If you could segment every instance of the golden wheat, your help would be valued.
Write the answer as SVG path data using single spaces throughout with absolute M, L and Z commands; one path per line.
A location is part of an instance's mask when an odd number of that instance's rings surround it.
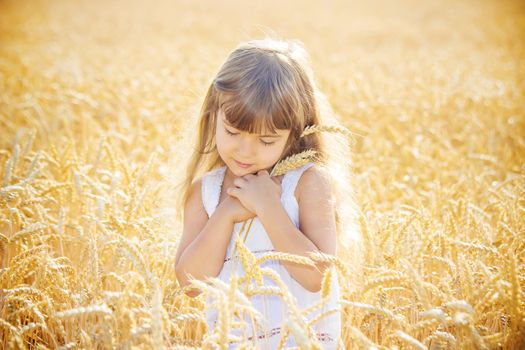
M 55 313 L 55 317 L 60 318 L 75 318 L 92 315 L 101 314 L 111 315 L 112 311 L 105 305 L 93 305 L 86 307 L 80 307 L 67 310 Z
M 285 292 L 280 289 L 276 287 L 270 286 L 257 286 L 247 285 L 243 290 L 244 293 L 249 297 L 256 295 L 269 295 L 282 296 Z
M 412 348 L 422 350 L 427 350 L 427 347 L 416 339 L 402 331 L 396 331 L 395 334 L 398 338 L 402 339 L 406 344 L 411 346 Z
M 32 235 L 36 235 L 39 232 L 49 227 L 48 225 L 39 223 L 35 223 L 29 227 L 22 230 L 14 234 L 9 240 L 10 243 L 14 243 L 18 240 L 21 240 L 26 238 Z
M 305 128 L 300 136 L 301 137 L 302 137 L 318 132 L 340 133 L 344 134 L 345 135 L 351 135 L 351 132 L 346 128 L 342 126 L 336 125 L 313 125 L 305 127 Z
M 357 328 L 352 326 L 350 328 L 352 333 L 351 334 L 360 341 L 360 348 L 366 349 L 369 350 L 379 349 L 380 347 L 378 346 L 373 342 Z
M 447 332 L 444 332 L 437 330 L 433 332 L 433 333 L 423 340 L 423 344 L 428 347 L 429 346 L 429 342 L 437 342 L 437 346 L 438 348 L 447 347 L 446 345 L 443 345 L 443 343 L 450 344 L 451 347 L 455 347 L 457 343 L 457 341 L 455 337 L 451 334 Z
M 99 22 L 100 2 L 73 4 L 60 0 L 52 3 L 53 20 L 36 14 L 51 12 L 48 4 L 0 3 L 2 42 L 0 49 L 1 102 L 0 114 L 0 348 L 181 348 L 227 348 L 228 342 L 243 349 L 255 348 L 245 339 L 250 328 L 253 333 L 263 328 L 262 316 L 249 301 L 254 296 L 280 298 L 290 309 L 290 324 L 282 330 L 279 349 L 293 336 L 305 348 L 317 342 L 311 326 L 337 310 L 323 308 L 323 300 L 300 310 L 276 274 L 263 267 L 270 260 L 295 263 L 324 271 L 321 293 L 326 299 L 333 279 L 337 277 L 341 288 L 342 343 L 350 350 L 408 348 L 453 349 L 474 348 L 525 349 L 525 299 L 524 178 L 523 65 L 519 64 L 523 50 L 523 13 L 519 1 L 456 2 L 444 5 L 435 0 L 415 5 L 405 1 L 385 5 L 384 14 L 366 2 L 338 5 L 336 11 L 294 1 L 278 4 L 279 11 L 249 11 L 247 4 L 227 4 L 210 13 L 197 6 L 158 0 L 145 15 L 140 2 L 105 4 L 105 19 Z M 354 176 L 350 185 L 358 203 L 355 231 L 363 236 L 363 268 L 354 264 L 355 252 L 338 249 L 337 257 L 317 252 L 304 257 L 279 253 L 257 256 L 242 248 L 250 229 L 247 221 L 241 230 L 237 256 L 246 273 L 229 283 L 209 281 L 191 285 L 204 291 L 202 297 L 188 298 L 174 276 L 173 260 L 183 224 L 176 221 L 166 178 L 174 170 L 169 166 L 172 155 L 185 154 L 192 146 L 177 142 L 184 132 L 195 133 L 189 122 L 204 81 L 214 74 L 213 62 L 223 61 L 225 49 L 238 42 L 231 30 L 240 23 L 259 23 L 269 13 L 276 30 L 287 36 L 296 23 L 313 23 L 314 29 L 329 28 L 321 42 L 303 28 L 294 32 L 311 52 L 316 75 L 340 120 L 323 120 L 302 130 L 305 145 L 314 133 L 324 133 L 328 142 L 354 136 L 352 159 L 342 159 L 340 165 L 351 165 Z M 222 333 L 207 334 L 204 296 L 212 296 L 225 321 Z M 317 158 L 313 152 L 284 161 L 271 172 L 275 177 Z M 187 21 L 173 21 L 173 12 L 191 20 L 192 31 L 187 32 Z M 294 13 L 301 7 L 301 14 L 280 22 L 279 13 Z M 195 55 L 195 44 L 206 48 L 207 56 Z M 332 114 L 320 104 L 315 112 L 323 117 Z M 477 32 L 471 30 L 477 22 L 492 24 Z M 412 15 L 431 11 L 436 14 L 429 23 L 426 17 Z M 88 38 L 76 34 L 85 26 L 92 35 Z M 257 30 L 247 27 L 247 36 L 257 36 Z M 372 42 L 378 50 L 361 51 Z M 220 25 L 227 14 L 231 26 Z M 266 2 L 260 10 L 278 7 Z M 397 20 L 392 24 L 385 14 L 392 14 Z M 265 280 L 275 281 L 276 286 L 265 286 Z M 232 329 L 241 330 L 240 336 L 233 336 Z M 188 34 L 173 38 L 174 31 Z
M 405 327 L 408 325 L 406 321 L 402 315 L 395 314 L 391 311 L 384 308 L 378 307 L 371 305 L 362 303 L 354 302 L 344 300 L 341 301 L 342 305 L 346 305 L 354 307 L 359 309 L 366 310 L 367 312 L 376 314 L 384 316 L 390 319 L 396 323 Z
M 317 268 L 315 264 L 309 257 L 293 254 L 281 252 L 271 253 L 265 254 L 259 258 L 255 259 L 254 264 L 259 265 L 266 261 L 271 260 L 276 260 L 293 262 L 297 264 L 309 266 Z
M 24 346 L 22 340 L 20 336 L 20 333 L 17 328 L 2 319 L 0 319 L 0 327 L 7 331 L 6 334 L 11 334 L 12 336 L 9 342 L 9 346 L 14 346 L 15 343 L 18 348 L 24 348 Z
M 323 275 L 323 277 L 321 285 L 321 294 L 322 298 L 326 298 L 330 295 L 332 282 L 332 269 L 331 268 L 327 269 L 326 269 Z
M 321 312 L 323 313 L 320 313 L 310 320 L 308 324 L 311 326 L 312 326 L 318 322 L 322 319 L 326 317 L 331 314 L 340 312 L 340 308 L 334 308 Z
M 290 171 L 300 167 L 309 162 L 313 160 L 317 153 L 315 150 L 309 149 L 296 154 L 292 155 L 277 163 L 272 170 L 270 174 L 272 176 L 279 176 L 284 174 Z

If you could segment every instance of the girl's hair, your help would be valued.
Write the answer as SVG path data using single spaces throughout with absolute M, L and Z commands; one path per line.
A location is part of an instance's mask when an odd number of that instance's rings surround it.
M 230 54 L 209 86 L 199 114 L 196 144 L 188 161 L 178 203 L 178 214 L 180 219 L 193 181 L 212 169 L 225 165 L 217 151 L 215 141 L 215 133 L 217 113 L 221 107 L 230 124 L 237 129 L 257 134 L 265 127 L 271 131 L 278 129 L 287 129 L 291 131 L 281 159 L 308 149 L 314 149 L 319 153 L 314 162 L 331 176 L 335 203 L 338 238 L 338 250 L 351 248 L 347 245 L 360 242 L 356 203 L 351 178 L 351 161 L 348 136 L 340 134 L 317 132 L 301 138 L 300 136 L 307 125 L 338 125 L 336 116 L 326 98 L 317 87 L 310 66 L 309 57 L 299 40 L 266 39 L 249 41 L 241 44 Z M 360 254 L 361 250 L 357 247 L 352 254 Z

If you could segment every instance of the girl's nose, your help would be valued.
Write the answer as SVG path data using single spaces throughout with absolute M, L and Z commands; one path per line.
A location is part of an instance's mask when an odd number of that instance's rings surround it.
M 248 160 L 253 156 L 255 147 L 253 140 L 247 135 L 242 135 L 244 136 L 239 138 L 239 142 L 237 146 L 237 150 L 238 156 L 244 157 L 243 158 L 243 160 Z

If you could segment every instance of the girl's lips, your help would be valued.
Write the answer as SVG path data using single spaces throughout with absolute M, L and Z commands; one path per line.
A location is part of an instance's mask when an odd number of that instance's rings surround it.
M 234 160 L 239 167 L 246 168 L 248 168 L 252 165 L 250 164 L 242 163 L 237 161 L 237 160 L 234 159 Z

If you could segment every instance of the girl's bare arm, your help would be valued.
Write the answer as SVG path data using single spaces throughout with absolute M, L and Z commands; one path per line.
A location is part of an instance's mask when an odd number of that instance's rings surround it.
M 258 214 L 261 222 L 267 231 L 272 243 L 277 251 L 285 252 L 297 255 L 308 256 L 310 252 L 318 251 L 332 255 L 336 255 L 336 230 L 335 215 L 330 185 L 328 177 L 313 167 L 304 172 L 299 181 L 296 192 L 298 196 L 300 229 L 296 228 L 280 202 L 268 207 L 265 211 Z M 283 264 L 293 278 L 306 289 L 312 292 L 318 292 L 321 287 L 321 283 L 324 271 L 330 265 L 320 262 L 316 263 L 317 269 L 311 267 L 290 262 L 283 262 Z
M 235 222 L 242 221 L 254 216 L 243 207 L 237 199 L 229 197 L 222 201 L 209 219 L 203 206 L 201 198 L 201 179 L 192 186 L 184 211 L 183 232 L 176 256 L 175 263 L 176 275 L 181 287 L 189 284 L 189 275 L 196 279 L 203 280 L 207 277 L 216 277 L 220 272 L 224 263 L 224 260 Z M 193 297 L 199 295 L 200 291 L 194 289 L 186 295 Z
M 193 184 L 187 201 L 184 208 L 183 230 L 175 260 L 175 265 L 176 275 L 180 285 L 185 287 L 189 282 L 188 274 L 197 279 L 203 280 L 207 277 L 216 277 L 219 273 L 223 264 L 228 244 L 230 240 L 234 223 L 228 216 L 223 214 L 225 207 L 220 205 L 215 211 L 209 219 L 202 204 L 201 195 L 201 179 Z M 193 297 L 201 293 L 194 289 L 186 295 Z

